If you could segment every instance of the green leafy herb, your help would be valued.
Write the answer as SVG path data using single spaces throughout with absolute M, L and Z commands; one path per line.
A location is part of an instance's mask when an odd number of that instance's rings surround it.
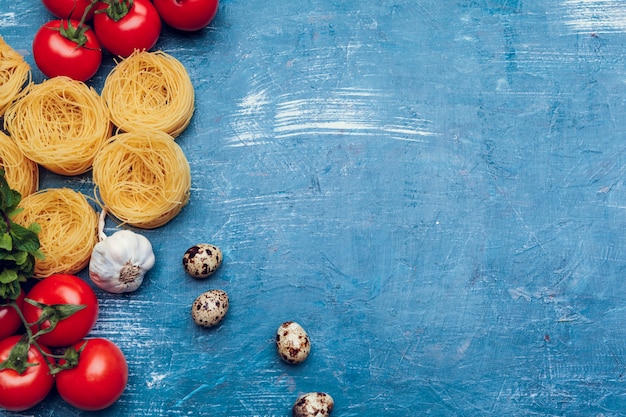
M 6 180 L 4 171 L 0 168 L 0 299 L 16 299 L 20 292 L 20 285 L 33 276 L 36 259 L 43 259 L 44 256 L 40 249 L 40 242 L 38 236 L 41 228 L 36 224 L 25 227 L 13 222 L 12 219 L 21 209 L 17 207 L 21 200 L 20 193 L 11 189 Z

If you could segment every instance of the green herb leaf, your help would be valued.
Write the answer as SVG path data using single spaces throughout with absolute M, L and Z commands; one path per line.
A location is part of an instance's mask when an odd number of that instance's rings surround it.
M 0 249 L 5 249 L 3 250 L 11 251 L 13 246 L 13 241 L 10 234 L 8 233 L 2 233 L 0 236 Z
M 33 252 L 38 250 L 40 246 L 40 242 L 37 236 L 33 231 L 18 224 L 13 223 L 10 234 L 13 239 L 13 244 L 16 249 L 27 252 Z
M 0 272 L 0 283 L 7 284 L 17 280 L 18 279 L 18 275 L 15 270 L 5 269 Z
M 0 169 L 0 299 L 16 299 L 20 292 L 20 284 L 26 281 L 34 275 L 35 259 L 43 259 L 43 254 L 40 249 L 40 242 L 38 236 L 40 228 L 36 223 L 26 227 L 13 222 L 12 218 L 23 209 L 18 207 L 22 196 L 16 191 L 11 189 L 5 177 L 4 170 Z

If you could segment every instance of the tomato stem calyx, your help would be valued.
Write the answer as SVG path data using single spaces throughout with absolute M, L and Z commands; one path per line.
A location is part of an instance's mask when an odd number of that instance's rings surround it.
M 51 374 L 56 374 L 64 370 L 71 369 L 77 366 L 79 362 L 80 355 L 87 343 L 88 342 L 84 342 L 77 351 L 74 346 L 69 346 L 64 350 L 63 355 L 53 356 L 60 360 L 54 365 L 50 367 Z
M 78 363 L 79 357 L 86 344 L 86 342 L 77 350 L 71 346 L 65 349 L 62 355 L 55 355 L 42 348 L 37 341 L 38 337 L 53 330 L 59 321 L 67 318 L 86 307 L 85 305 L 62 304 L 58 304 L 48 305 L 26 298 L 24 301 L 29 303 L 42 309 L 43 311 L 38 321 L 34 323 L 28 323 L 19 307 L 15 301 L 11 301 L 7 303 L 0 304 L 0 306 L 9 306 L 15 309 L 20 319 L 24 325 L 26 332 L 17 344 L 12 349 L 7 359 L 0 363 L 0 370 L 7 369 L 12 369 L 21 374 L 25 372 L 28 367 L 40 365 L 37 363 L 32 363 L 28 362 L 28 352 L 32 344 L 41 354 L 45 360 L 51 374 L 56 374 L 64 370 L 74 368 Z M 50 321 L 50 327 L 39 330 L 34 335 L 31 326 L 35 325 L 40 326 L 46 321 Z
M 77 44 L 77 48 L 82 47 L 89 41 L 85 33 L 90 27 L 80 22 L 74 26 L 72 20 L 63 20 L 60 25 L 58 29 L 61 35 L 68 40 Z
M 101 2 L 107 4 L 107 7 L 98 10 L 94 13 L 107 13 L 108 17 L 117 22 L 127 15 L 132 7 L 134 0 L 101 0 Z
M 7 359 L 0 363 L 0 370 L 11 369 L 22 375 L 30 367 L 38 365 L 28 362 L 28 353 L 30 349 L 30 340 L 28 335 L 24 335 L 19 341 L 11 350 Z
M 29 323 L 32 325 L 36 325 L 40 328 L 32 337 L 36 338 L 42 335 L 50 332 L 55 329 L 59 321 L 69 317 L 86 307 L 86 305 L 64 304 L 55 304 L 49 305 L 38 302 L 28 298 L 27 297 L 24 301 L 43 310 L 38 320 L 34 323 Z M 49 326 L 45 328 L 41 328 L 45 322 L 49 322 Z
M 96 0 L 92 0 L 85 10 L 75 27 L 73 24 L 74 20 L 68 19 L 62 20 L 58 30 L 63 37 L 77 44 L 77 48 L 82 47 L 88 42 L 88 39 L 86 33 L 91 27 L 85 24 L 88 15 L 90 11 L 100 1 Z

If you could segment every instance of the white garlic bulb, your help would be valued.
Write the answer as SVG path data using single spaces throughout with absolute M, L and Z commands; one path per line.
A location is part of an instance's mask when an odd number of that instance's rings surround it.
M 106 215 L 106 209 L 102 210 L 99 223 L 99 241 L 93 249 L 89 265 L 89 276 L 96 286 L 108 292 L 115 293 L 122 293 L 135 291 L 142 284 L 145 274 L 154 266 L 155 258 L 150 241 L 144 236 L 129 230 L 120 230 L 108 237 L 103 232 Z

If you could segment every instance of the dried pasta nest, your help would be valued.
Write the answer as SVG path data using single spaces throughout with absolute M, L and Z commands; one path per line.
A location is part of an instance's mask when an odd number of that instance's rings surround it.
M 101 150 L 94 161 L 93 172 L 93 180 L 96 186 L 96 199 L 124 224 L 128 224 L 139 228 L 152 229 L 164 225 L 176 216 L 188 202 L 190 193 L 191 177 L 189 164 L 182 150 L 172 137 L 161 131 L 147 131 L 121 133 L 113 136 Z
M 37 164 L 25 157 L 22 152 L 9 136 L 0 131 L 0 169 L 5 170 L 5 177 L 11 189 L 19 192 L 22 198 L 37 191 L 39 187 L 39 169 Z
M 120 61 L 107 76 L 101 93 L 109 109 L 113 123 L 123 132 L 140 131 L 144 129 L 158 130 L 166 133 L 175 138 L 189 125 L 194 109 L 194 89 L 190 78 L 183 64 L 174 57 L 163 52 L 136 51 L 129 57 Z
M 21 94 L 24 86 L 30 82 L 31 78 L 31 71 L 30 66 L 18 52 L 5 42 L 1 35 L 0 38 L 0 117 L 4 114 L 9 105 Z
M 26 227 L 35 222 L 42 228 L 38 236 L 45 259 L 36 261 L 34 276 L 38 278 L 43 278 L 58 273 L 76 274 L 88 264 L 92 250 L 97 242 L 97 236 L 98 216 L 83 194 L 77 191 L 67 188 L 51 188 L 38 191 L 22 199 L 19 206 L 24 209 L 13 218 L 15 222 Z
M 25 156 L 53 172 L 62 175 L 79 175 L 91 169 L 94 157 L 112 133 L 112 125 L 104 102 L 95 90 L 82 82 L 63 76 L 47 79 L 39 84 L 31 84 L 24 95 L 10 106 L 5 113 L 5 127 Z

